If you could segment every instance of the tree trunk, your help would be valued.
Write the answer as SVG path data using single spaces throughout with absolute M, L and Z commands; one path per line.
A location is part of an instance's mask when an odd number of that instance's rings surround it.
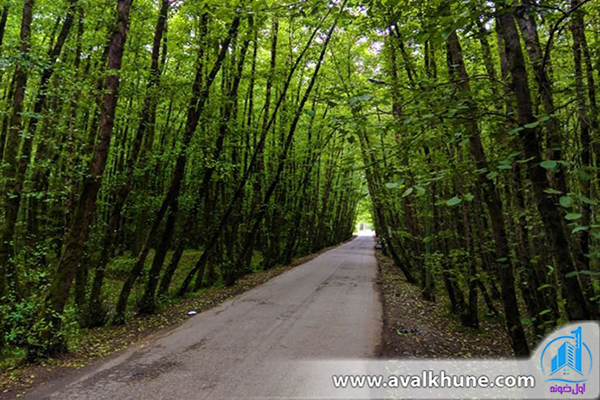
M 552 85 L 545 68 L 544 59 L 537 30 L 537 26 L 531 9 L 531 0 L 522 0 L 523 5 L 516 14 L 516 18 L 532 64 L 535 78 L 541 98 L 545 113 L 550 117 L 546 124 L 546 141 L 547 155 L 550 160 L 563 161 L 562 144 L 557 120 L 554 116 L 555 109 L 552 91 Z M 562 165 L 558 164 L 553 174 L 557 189 L 565 194 L 568 192 L 565 174 Z M 545 62 L 548 63 L 548 57 Z
M 148 82 L 139 124 L 132 146 L 132 151 L 126 165 L 125 181 L 117 193 L 113 208 L 109 218 L 108 225 L 104 236 L 101 254 L 97 264 L 88 306 L 86 321 L 85 325 L 91 327 L 103 325 L 106 321 L 106 313 L 102 306 L 101 297 L 103 283 L 106 267 L 113 252 L 115 236 L 119 222 L 122 216 L 122 212 L 132 187 L 134 170 L 141 151 L 144 138 L 148 131 L 155 129 L 152 123 L 156 108 L 156 103 L 154 91 L 160 84 L 160 68 L 159 63 L 162 38 L 166 29 L 170 0 L 162 0 L 161 7 L 155 31 L 150 69 L 150 78 Z
M 8 16 L 10 8 L 10 4 L 7 4 L 3 6 L 1 15 L 0 16 L 0 57 L 2 54 L 3 46 L 3 42 L 5 33 L 5 29 Z
M 294 116 L 285 141 L 282 155 L 280 155 L 279 161 L 275 175 L 267 190 L 258 214 L 251 229 L 246 236 L 243 246 L 242 255 L 240 259 L 246 265 L 237 265 L 237 270 L 234 275 L 243 274 L 249 267 L 247 263 L 253 250 L 257 233 L 261 223 L 266 214 L 267 208 L 273 194 L 279 183 L 281 175 L 285 166 L 287 158 L 299 120 L 317 79 L 328 46 L 337 23 L 337 19 L 328 32 L 313 74 Z
M 155 300 L 155 294 L 159 279 L 161 270 L 168 251 L 171 245 L 175 231 L 175 225 L 177 217 L 178 207 L 178 199 L 175 199 L 170 208 L 162 237 L 156 249 L 152 264 L 148 274 L 148 278 L 144 293 L 138 304 L 138 310 L 139 314 L 151 314 L 155 312 L 157 308 Z
M 598 134 L 597 106 L 595 102 L 595 92 L 593 72 L 589 70 L 591 66 L 590 57 L 585 36 L 585 32 L 583 15 L 581 10 L 576 10 L 571 23 L 571 30 L 573 37 L 573 51 L 575 71 L 576 98 L 578 105 L 578 120 L 580 131 L 581 161 L 581 166 L 584 171 L 590 171 L 592 166 L 591 157 L 591 132 Z M 588 228 L 579 233 L 579 244 L 581 251 L 579 257 L 579 271 L 589 271 L 590 265 L 590 233 Z M 592 220 L 592 208 L 590 202 L 582 202 L 582 218 L 580 222 L 582 226 L 589 227 Z M 586 297 L 590 299 L 595 297 L 594 290 L 590 276 L 580 275 L 580 279 L 584 288 Z M 587 73 L 589 99 L 593 102 L 588 106 L 584 81 L 582 60 L 585 56 Z M 590 180 L 581 180 L 582 194 L 588 198 L 592 197 Z M 580 0 L 571 0 L 572 9 L 576 9 L 580 5 Z
M 240 51 L 240 56 L 236 68 L 236 72 L 229 88 L 225 90 L 226 94 L 225 105 L 223 106 L 221 122 L 219 125 L 219 133 L 217 138 L 215 147 L 211 152 L 211 162 L 209 166 L 205 171 L 201 183 L 191 214 L 184 224 L 183 232 L 189 232 L 193 229 L 204 194 L 204 191 L 208 188 L 215 170 L 215 166 L 222 155 L 225 138 L 230 132 L 229 125 L 232 118 L 233 110 L 236 102 L 239 85 L 241 80 L 247 52 L 250 42 L 250 34 L 244 42 Z M 177 268 L 181 256 L 189 240 L 189 236 L 185 235 L 180 242 L 175 252 L 179 257 L 173 257 L 161 283 L 160 293 L 166 294 L 173 275 Z M 253 17 L 249 16 L 249 24 L 248 29 L 252 32 L 254 23 Z M 145 292 L 144 297 L 148 297 L 147 302 L 151 300 Z M 151 290 L 148 284 L 146 291 Z
M 488 180 L 485 173 L 478 173 L 477 178 L 483 193 L 483 197 L 490 215 L 499 272 L 506 323 L 514 352 L 517 357 L 528 357 L 529 349 L 521 321 L 516 295 L 513 266 L 510 259 L 510 254 L 503 213 L 503 205 L 493 180 Z M 451 76 L 458 80 L 458 87 L 466 93 L 468 103 L 473 107 L 472 101 L 469 97 L 470 89 L 469 79 L 464 62 L 461 48 L 455 31 L 450 34 L 447 40 L 449 55 L 448 59 Z M 470 150 L 479 171 L 489 171 L 489 167 L 486 159 L 484 149 L 480 137 L 479 129 L 476 122 L 471 122 L 468 127 L 470 131 L 469 140 Z
M 9 290 L 14 290 L 17 282 L 17 272 L 12 259 L 14 255 L 14 237 L 18 214 L 22 187 L 19 183 L 19 143 L 23 127 L 22 114 L 24 110 L 25 92 L 29 76 L 27 67 L 21 63 L 17 63 L 13 79 L 14 91 L 12 101 L 12 112 L 10 116 L 5 147 L 3 175 L 5 180 L 4 197 L 5 212 L 4 217 L 4 225 L 0 234 L 0 298 L 4 297 Z M 31 31 L 33 16 L 34 0 L 25 0 L 21 25 L 20 38 L 21 42 L 20 47 L 21 57 L 26 57 L 30 50 Z
M 129 17 L 132 4 L 132 0 L 119 0 L 117 7 L 117 19 L 110 43 L 107 70 L 111 72 L 106 78 L 104 87 L 105 91 L 98 136 L 99 140 L 94 153 L 89 177 L 85 179 L 80 197 L 75 210 L 73 221 L 65 240 L 65 250 L 58 264 L 55 276 L 45 300 L 45 306 L 40 320 L 47 324 L 46 329 L 41 331 L 41 340 L 31 347 L 29 355 L 34 357 L 45 356 L 65 350 L 66 346 L 59 333 L 61 328 L 61 315 L 67 300 L 70 287 L 80 263 L 89 232 L 90 225 L 96 206 L 96 202 L 107 160 L 112 135 L 120 81 L 118 74 L 121 68 L 125 44 L 129 26 Z
M 202 78 L 202 65 L 198 66 L 197 75 L 193 90 L 193 94 L 189 106 L 185 132 L 167 193 L 155 217 L 134 265 L 124 284 L 120 293 L 113 322 L 116 326 L 125 323 L 125 313 L 130 292 L 143 269 L 152 241 L 158 230 L 164 216 L 173 203 L 178 198 L 183 180 L 187 158 L 187 150 L 197 126 L 208 97 L 210 89 L 221 67 L 229 49 L 232 39 L 236 36 L 240 22 L 239 14 L 234 17 L 227 36 L 222 44 L 217 60 L 207 78 L 204 88 L 201 88 Z
M 204 270 L 205 266 L 218 242 L 219 237 L 221 233 L 231 217 L 239 202 L 243 197 L 245 187 L 255 170 L 257 164 L 258 156 L 263 150 L 265 145 L 267 133 L 273 125 L 278 112 L 288 90 L 293 76 L 304 56 L 310 47 L 322 24 L 332 11 L 331 7 L 326 15 L 322 17 L 318 26 L 313 30 L 312 34 L 303 50 L 300 53 L 292 65 L 277 103 L 271 115 L 267 124 L 263 129 L 248 167 L 243 176 L 240 180 L 226 209 L 222 215 L 219 222 L 215 228 L 210 230 L 208 239 L 203 253 L 193 269 L 188 274 L 178 291 L 178 296 L 182 296 L 186 293 L 191 282 L 195 274 L 200 270 Z
M 502 10 L 498 18 L 504 37 L 506 53 L 512 78 L 512 85 L 516 100 L 518 120 L 521 127 L 519 135 L 525 154 L 525 159 L 530 160 L 526 164 L 533 188 L 538 210 L 541 215 L 544 229 L 557 263 L 557 267 L 562 281 L 562 293 L 566 303 L 565 307 L 570 320 L 583 320 L 590 319 L 592 315 L 590 305 L 584 295 L 577 277 L 567 277 L 567 275 L 578 270 L 571 252 L 568 236 L 561 218 L 562 213 L 551 197 L 547 195 L 545 191 L 551 188 L 545 169 L 540 166 L 541 160 L 541 149 L 539 141 L 539 129 L 535 124 L 537 120 L 533 113 L 528 77 L 519 37 L 512 14 L 499 3 L 498 8 Z

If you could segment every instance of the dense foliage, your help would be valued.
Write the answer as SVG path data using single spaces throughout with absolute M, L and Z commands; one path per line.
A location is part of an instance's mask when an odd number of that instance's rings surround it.
M 15 1 L 3 7 L 2 52 L 2 121 L 4 214 L 0 258 L 0 290 L 4 347 L 28 347 L 31 358 L 64 349 L 64 335 L 73 323 L 92 327 L 108 322 L 124 323 L 129 307 L 141 313 L 154 313 L 159 299 L 196 290 L 217 280 L 229 285 L 254 268 L 269 268 L 351 237 L 361 181 L 353 170 L 357 158 L 350 145 L 338 134 L 339 123 L 325 94 L 328 85 L 321 80 L 330 39 L 341 14 L 340 8 L 317 4 L 291 8 L 265 2 L 248 3 L 148 1 L 26 1 Z M 105 293 L 106 280 L 122 269 L 118 299 L 108 299 Z M 201 249 L 197 261 L 182 272 L 177 268 L 185 251 Z M 130 292 L 141 285 L 144 292 L 131 301 Z M 129 255 L 134 259 L 110 262 L 115 255 Z M 174 293 L 169 293 L 177 274 L 181 275 Z
M 538 337 L 561 321 L 598 318 L 598 217 L 595 210 L 599 180 L 598 90 L 600 13 L 595 0 L 446 1 L 376 0 L 365 3 L 309 0 L 287 3 L 270 0 L 225 1 L 129 0 L 5 0 L 0 9 L 0 133 L 2 208 L 0 251 L 0 353 L 25 348 L 31 360 L 64 350 L 70 329 L 124 323 L 131 312 L 152 313 L 166 300 L 219 282 L 228 285 L 257 268 L 269 268 L 350 238 L 357 214 L 370 209 L 379 237 L 408 281 L 422 286 L 424 298 L 435 301 L 435 286 L 445 286 L 453 311 L 467 327 L 478 327 L 480 295 L 490 314 L 503 314 L 515 354 L 525 356 Z M 198 256 L 190 265 L 180 262 L 186 253 Z
M 444 285 L 453 309 L 465 326 L 478 327 L 479 316 L 478 297 L 484 297 L 489 314 L 496 314 L 495 299 L 501 300 L 508 333 L 516 356 L 526 356 L 539 337 L 561 321 L 598 319 L 599 222 L 597 213 L 599 148 L 597 89 L 600 56 L 598 36 L 600 13 L 595 1 L 517 1 L 405 2 L 381 0 L 368 14 L 371 21 L 377 21 L 378 42 L 384 44 L 371 66 L 371 74 L 349 69 L 343 79 L 347 82 L 361 82 L 366 97 L 353 108 L 375 212 L 377 231 L 385 238 L 390 253 L 409 281 L 420 282 L 424 297 L 434 301 L 435 285 Z

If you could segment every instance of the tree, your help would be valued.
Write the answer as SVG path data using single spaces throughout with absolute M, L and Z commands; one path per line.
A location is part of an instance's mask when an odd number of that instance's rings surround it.
M 0 143 L 2 203 L 0 207 L 0 353 L 12 360 L 28 349 L 31 359 L 64 350 L 79 328 L 125 323 L 133 304 L 139 314 L 155 313 L 193 292 L 221 285 L 235 285 L 243 275 L 284 264 L 350 238 L 358 215 L 370 214 L 384 253 L 390 256 L 406 281 L 419 286 L 424 299 L 448 304 L 450 314 L 473 331 L 488 318 L 503 317 L 515 355 L 524 357 L 542 335 L 565 321 L 598 317 L 598 175 L 597 34 L 600 15 L 590 0 L 575 0 L 549 5 L 536 2 L 424 2 L 371 1 L 361 5 L 311 0 L 282 5 L 273 0 L 243 2 L 146 0 L 118 0 L 116 14 L 107 13 L 103 2 L 19 0 L 0 5 Z
M 57 266 L 57 271 L 45 301 L 45 306 L 41 319 L 41 341 L 32 345 L 32 357 L 64 351 L 65 344 L 60 337 L 61 320 L 60 316 L 68 299 L 69 290 L 81 261 L 84 246 L 88 237 L 90 224 L 96 207 L 97 197 L 102 181 L 102 176 L 105 170 L 112 136 L 120 82 L 118 73 L 121 68 L 127 33 L 129 28 L 129 17 L 132 4 L 132 0 L 119 0 L 117 7 L 117 18 L 109 47 L 107 68 L 109 72 L 104 85 L 106 92 L 101 113 L 97 144 L 92 161 L 90 175 L 84 182 L 81 194 L 75 210 L 73 221 L 65 241 L 65 249 Z M 45 323 L 51 324 L 46 328 Z

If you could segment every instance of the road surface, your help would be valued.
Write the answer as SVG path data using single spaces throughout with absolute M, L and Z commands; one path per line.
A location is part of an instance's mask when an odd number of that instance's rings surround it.
M 222 305 L 192 317 L 185 323 L 142 348 L 131 349 L 64 380 L 39 388 L 26 397 L 34 399 L 202 399 L 275 398 L 301 396 L 307 384 L 291 373 L 298 360 L 351 359 L 373 357 L 380 337 L 382 312 L 376 285 L 377 266 L 373 248 L 373 237 L 359 236 L 355 240 L 327 252 Z

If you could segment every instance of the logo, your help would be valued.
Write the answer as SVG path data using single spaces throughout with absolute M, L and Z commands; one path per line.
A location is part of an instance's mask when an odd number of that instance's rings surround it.
M 540 357 L 540 362 L 541 370 L 546 382 L 558 382 L 554 386 L 550 388 L 550 392 L 567 393 L 585 393 L 585 383 L 589 378 L 591 374 L 593 365 L 592 353 L 587 345 L 582 339 L 582 327 L 580 326 L 569 332 L 573 335 L 567 336 L 560 336 L 548 342 L 544 348 Z

